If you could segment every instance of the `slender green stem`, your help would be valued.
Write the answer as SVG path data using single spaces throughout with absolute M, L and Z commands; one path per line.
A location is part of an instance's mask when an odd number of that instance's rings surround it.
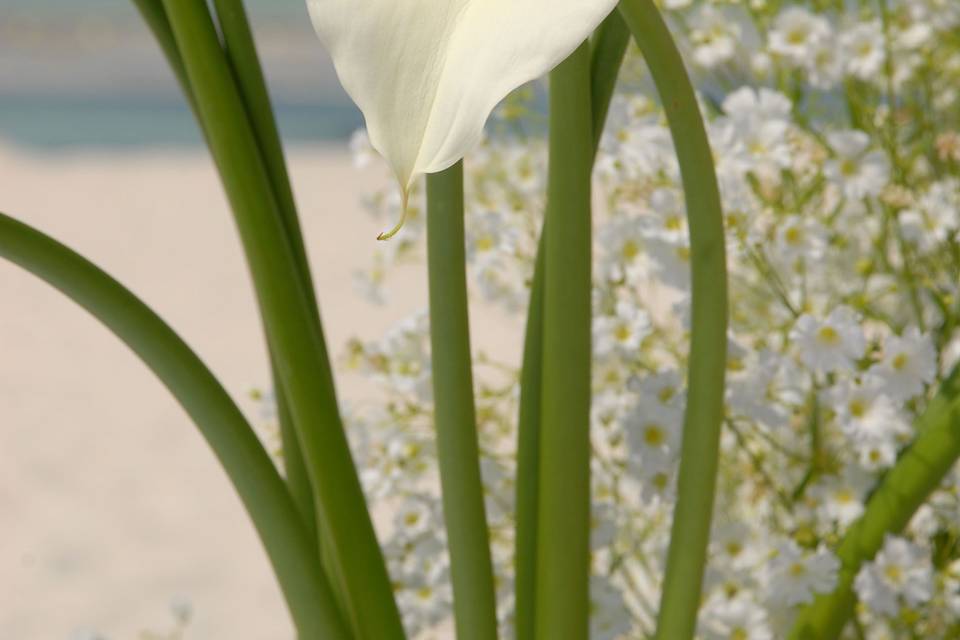
M 465 262 L 463 166 L 461 161 L 448 170 L 427 176 L 427 226 L 432 372 L 435 422 L 444 514 L 450 555 L 457 640 L 495 640 L 497 636 L 495 591 L 480 467 L 472 375 Z
M 590 96 L 590 52 L 586 42 L 551 73 L 550 100 L 550 139 L 547 216 L 546 220 L 541 418 L 538 507 L 540 532 L 550 532 L 537 538 L 536 637 L 542 640 L 586 640 L 589 632 L 589 579 L 591 332 L 591 184 L 593 135 Z
M 280 432 L 285 478 L 291 495 L 312 538 L 317 539 L 317 531 L 313 492 L 288 403 L 282 389 L 279 373 L 274 365 L 272 372 L 275 389 L 277 416 Z
M 0 213 L 0 254 L 51 284 L 86 309 L 129 346 L 169 389 L 194 421 L 214 451 L 238 492 L 262 540 L 275 571 L 301 638 L 350 639 L 334 600 L 330 587 L 319 568 L 317 552 L 276 469 L 242 414 L 216 379 L 176 333 L 134 295 L 94 265 L 62 245 L 25 225 Z
M 314 287 L 295 202 L 288 174 L 281 140 L 249 21 L 241 0 L 214 0 L 215 6 L 226 53 L 264 164 L 268 172 L 275 199 L 281 214 L 290 247 L 297 262 L 303 287 L 307 294 L 318 332 L 322 330 Z M 278 415 L 282 437 L 287 483 L 306 521 L 314 525 L 316 516 L 313 504 L 313 492 L 289 408 L 283 405 L 288 404 L 274 366 L 274 384 L 278 405 Z M 329 368 L 329 357 L 322 362 Z
M 256 137 L 250 125 L 205 3 L 165 0 L 165 6 L 204 121 L 207 125 L 210 144 L 233 209 L 252 274 L 270 345 L 294 421 L 315 492 L 319 531 L 330 546 L 333 564 L 328 571 L 345 599 L 347 617 L 356 636 L 362 640 L 391 640 L 404 637 L 395 600 L 340 418 L 323 337 L 314 319 L 310 299 L 273 193 L 269 175 L 261 159 Z
M 196 107 L 192 92 L 184 65 L 175 41 L 171 27 L 161 0 L 132 0 L 135 4 L 160 46 L 174 74 L 192 109 L 196 112 Z
M 517 461 L 515 567 L 515 628 L 517 640 L 532 640 L 535 636 L 535 614 L 539 456 L 542 380 L 544 256 L 545 232 L 542 231 L 537 251 L 526 323 L 520 385 Z M 598 29 L 591 41 L 591 110 L 593 118 L 593 156 L 598 150 L 618 74 L 629 40 L 629 31 L 618 12 L 613 12 Z
M 521 375 L 518 423 L 517 473 L 515 506 L 516 518 L 515 555 L 515 628 L 517 640 L 534 640 L 535 631 L 539 474 L 539 455 L 543 354 L 543 316 L 544 246 L 545 234 L 541 232 L 527 314 Z
M 599 147 L 617 79 L 630 39 L 630 31 L 620 12 L 614 11 L 605 19 L 591 40 L 591 92 L 594 144 L 594 155 Z
M 723 215 L 711 150 L 694 91 L 680 54 L 653 0 L 621 0 L 619 7 L 649 65 L 668 119 L 682 175 L 690 234 L 690 259 L 692 282 L 691 338 L 688 377 L 688 391 L 678 483 L 678 499 L 675 509 L 656 636 L 661 640 L 683 640 L 694 637 L 712 516 L 719 454 L 719 437 L 724 414 L 723 405 L 728 305 Z
M 871 561 L 882 546 L 885 535 L 901 533 L 917 510 L 937 487 L 960 457 L 960 370 L 955 370 L 944 383 L 939 393 L 916 423 L 917 438 L 900 457 L 895 465 L 884 477 L 869 499 L 863 516 L 849 528 L 837 551 L 841 566 L 837 585 L 832 593 L 820 596 L 799 614 L 789 637 L 793 640 L 832 640 L 838 638 L 853 612 L 856 599 L 852 584 L 863 563 Z
M 279 137 L 249 26 L 241 3 L 221 3 L 221 27 L 233 67 L 265 162 L 270 170 L 272 183 L 278 202 L 282 204 L 285 222 L 292 245 L 298 256 L 304 278 L 313 297 L 312 284 Z M 287 483 L 308 528 L 315 536 L 316 528 L 312 491 L 290 413 L 274 366 L 272 366 Z M 161 46 L 204 133 L 206 127 L 197 109 L 193 91 L 161 0 L 134 0 Z M 241 53 L 231 55 L 234 50 Z

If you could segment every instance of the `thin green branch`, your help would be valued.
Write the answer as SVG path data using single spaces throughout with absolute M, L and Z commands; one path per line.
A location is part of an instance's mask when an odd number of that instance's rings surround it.
M 234 485 L 250 516 L 267 551 L 301 638 L 350 639 L 334 601 L 330 587 L 319 568 L 317 552 L 275 467 L 255 434 L 222 386 L 177 334 L 139 299 L 97 267 L 64 246 L 23 224 L 0 213 L 0 255 L 48 282 L 87 310 L 127 344 L 167 387 L 188 413 L 210 445 Z
M 591 40 L 591 100 L 594 143 L 594 155 L 598 150 L 619 73 L 630 39 L 630 30 L 619 11 L 614 11 L 602 23 Z
M 444 515 L 450 555 L 457 640 L 495 640 L 497 636 L 495 591 L 480 467 L 472 371 L 465 261 L 463 167 L 461 161 L 448 170 L 427 176 L 427 227 L 432 371 L 435 423 Z
M 197 113 L 196 106 L 189 80 L 167 16 L 161 0 L 132 0 L 139 11 L 158 42 L 174 74 L 192 109 Z
M 516 522 L 515 549 L 515 628 L 517 640 L 534 640 L 535 630 L 538 517 L 539 442 L 540 438 L 543 353 L 543 313 L 544 247 L 545 234 L 541 233 L 536 259 L 526 322 L 520 386 L 518 429 L 516 496 L 515 502 Z
M 832 640 L 838 638 L 853 612 L 856 599 L 852 584 L 863 563 L 871 561 L 880 549 L 887 534 L 897 535 L 902 532 L 918 509 L 940 484 L 960 456 L 960 369 L 953 372 L 916 424 L 917 437 L 884 477 L 868 501 L 865 512 L 848 530 L 837 550 L 841 565 L 837 586 L 832 593 L 820 596 L 800 613 L 789 636 L 790 640 Z
M 165 7 L 197 101 L 246 252 L 271 349 L 292 414 L 316 496 L 318 528 L 329 545 L 332 564 L 328 569 L 339 593 L 345 594 L 346 615 L 356 636 L 362 640 L 392 640 L 404 637 L 391 585 L 362 492 L 339 413 L 322 333 L 315 321 L 313 308 L 285 227 L 260 150 L 205 3 L 165 0 Z
M 688 391 L 678 483 L 678 500 L 675 508 L 657 631 L 659 640 L 684 640 L 694 637 L 710 532 L 718 465 L 720 432 L 724 414 L 723 401 L 726 363 L 728 303 L 723 215 L 711 149 L 694 91 L 679 51 L 653 0 L 621 0 L 619 7 L 648 63 L 667 116 L 679 162 L 685 194 L 690 235 L 690 261 L 692 282 L 691 341 L 688 369 Z
M 590 435 L 591 353 L 591 184 L 593 137 L 590 92 L 590 47 L 585 43 L 550 74 L 550 141 L 547 214 L 546 219 L 542 382 L 538 512 L 540 536 L 537 541 L 537 562 L 535 636 L 540 640 L 586 640 L 589 630 Z
M 544 256 L 545 231 L 542 231 L 537 250 L 526 323 L 522 361 L 518 426 L 516 502 L 515 571 L 515 628 L 517 640 L 532 640 L 535 636 L 535 614 L 539 457 L 542 379 Z M 591 104 L 593 139 L 593 157 L 597 154 L 619 71 L 629 42 L 629 31 L 618 12 L 613 12 L 601 25 L 591 40 Z
M 308 297 L 318 332 L 323 335 L 312 277 L 300 226 L 296 205 L 290 182 L 281 140 L 249 21 L 241 0 L 214 0 L 226 57 L 229 62 L 264 164 L 266 168 L 290 246 L 297 263 L 302 285 Z M 305 520 L 315 527 L 316 516 L 313 503 L 313 493 L 292 415 L 285 405 L 290 403 L 284 393 L 274 366 L 274 382 L 283 447 L 287 482 Z M 323 363 L 329 368 L 329 358 L 324 356 Z

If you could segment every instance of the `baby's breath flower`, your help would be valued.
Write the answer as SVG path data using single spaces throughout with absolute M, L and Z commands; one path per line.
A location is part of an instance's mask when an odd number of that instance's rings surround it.
M 887 535 L 882 549 L 877 555 L 874 561 L 865 564 L 857 575 L 854 583 L 856 591 L 861 601 L 875 612 L 895 616 L 900 612 L 901 600 L 914 607 L 930 599 L 932 595 L 932 568 L 929 561 L 929 555 L 919 547 L 902 538 Z

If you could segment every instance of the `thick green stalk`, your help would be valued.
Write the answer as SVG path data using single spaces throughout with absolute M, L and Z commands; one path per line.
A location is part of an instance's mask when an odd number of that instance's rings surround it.
M 723 214 L 711 150 L 694 91 L 680 54 L 653 0 L 621 0 L 619 7 L 649 66 L 668 119 L 682 175 L 690 234 L 690 261 L 692 281 L 691 339 L 688 374 L 688 391 L 678 483 L 678 500 L 675 508 L 664 584 L 658 620 L 657 637 L 661 640 L 684 640 L 692 637 L 695 629 L 710 532 L 719 455 L 719 440 L 724 411 L 723 406 L 728 306 Z
M 545 234 L 542 230 L 537 250 L 526 323 L 520 385 L 516 496 L 515 583 L 515 627 L 517 640 L 532 640 L 535 636 L 535 614 L 539 455 L 540 422 L 541 418 L 543 290 Z M 613 12 L 602 24 L 591 40 L 591 109 L 593 120 L 593 144 L 594 156 L 598 150 L 618 74 L 629 40 L 629 31 L 618 12 Z
M 205 3 L 176 0 L 165 0 L 165 6 L 195 94 L 247 255 L 269 342 L 292 414 L 316 496 L 318 527 L 329 544 L 334 565 L 328 569 L 346 600 L 346 614 L 357 637 L 362 640 L 392 640 L 404 636 L 392 590 L 340 418 L 323 337 L 314 318 L 310 300 L 273 193 L 270 178 L 260 156 L 256 141 Z
M 465 262 L 463 164 L 459 162 L 448 170 L 427 176 L 427 233 L 434 411 L 443 505 L 451 563 L 457 640 L 495 640 L 497 636 L 495 591 L 480 467 L 472 375 Z
M 537 542 L 536 637 L 541 640 L 587 640 L 589 628 L 590 437 L 591 353 L 591 184 L 593 135 L 590 95 L 590 47 L 585 43 L 551 73 L 550 96 L 550 138 L 548 194 L 546 221 L 539 493 L 538 508 L 540 534 Z
M 330 587 L 319 568 L 317 552 L 276 469 L 242 414 L 216 379 L 176 333 L 139 299 L 97 267 L 64 246 L 23 224 L 0 213 L 0 254 L 51 284 L 86 309 L 129 346 L 169 389 L 193 420 L 214 451 L 241 498 L 267 551 L 301 638 L 350 639 L 333 597 Z
M 291 249 L 297 262 L 303 287 L 307 294 L 317 327 L 322 337 L 322 329 L 313 281 L 304 244 L 296 206 L 288 174 L 281 140 L 249 21 L 241 0 L 214 0 L 226 55 L 232 70 L 264 164 L 267 170 Z M 288 407 L 289 399 L 285 397 L 278 376 L 274 374 L 274 384 L 278 406 L 278 416 L 282 438 L 286 476 L 291 491 L 306 521 L 314 525 L 316 516 L 313 504 L 313 489 L 310 483 L 293 419 Z M 323 362 L 329 368 L 329 358 L 325 356 Z
M 789 637 L 793 640 L 833 640 L 840 636 L 853 611 L 856 599 L 852 584 L 863 563 L 871 561 L 882 546 L 886 535 L 901 533 L 919 508 L 939 485 L 960 457 L 960 375 L 956 370 L 944 384 L 939 393 L 916 423 L 917 437 L 882 480 L 869 500 L 864 513 L 848 530 L 837 551 L 841 566 L 837 585 L 832 593 L 819 596 L 799 614 Z

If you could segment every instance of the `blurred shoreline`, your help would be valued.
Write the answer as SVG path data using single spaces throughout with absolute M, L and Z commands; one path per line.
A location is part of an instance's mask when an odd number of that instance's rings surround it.
M 132 3 L 100 0 L 7 0 L 0 9 L 0 143 L 43 148 L 77 147 L 196 146 L 202 142 L 178 87 L 159 50 Z M 312 30 L 304 2 L 247 2 L 283 136 L 289 141 L 314 143 L 346 140 L 363 120 L 340 86 L 329 59 Z

